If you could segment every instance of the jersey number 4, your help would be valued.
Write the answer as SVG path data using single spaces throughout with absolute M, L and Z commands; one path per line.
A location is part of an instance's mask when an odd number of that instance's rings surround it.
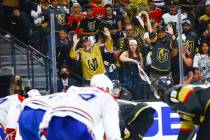
M 80 97 L 84 100 L 88 101 L 96 96 L 93 94 L 79 94 Z
M 4 98 L 0 99 L 0 104 L 4 103 L 7 99 L 8 98 Z

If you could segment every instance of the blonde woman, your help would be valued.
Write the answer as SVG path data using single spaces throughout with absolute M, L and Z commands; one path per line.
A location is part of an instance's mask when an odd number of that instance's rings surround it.
M 23 95 L 24 93 L 24 88 L 22 84 L 22 80 L 20 75 L 16 74 L 17 75 L 13 75 L 11 79 L 10 89 L 9 90 L 10 94 L 18 94 Z

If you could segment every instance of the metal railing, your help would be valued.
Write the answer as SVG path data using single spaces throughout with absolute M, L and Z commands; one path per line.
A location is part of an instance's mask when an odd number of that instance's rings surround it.
M 133 85 L 132 89 L 136 90 L 135 91 L 135 93 L 132 93 L 132 91 L 128 89 L 128 88 L 125 83 L 120 83 L 116 85 L 127 90 L 127 92 L 130 92 L 127 94 L 131 94 L 132 98 L 132 100 L 136 101 L 137 102 L 142 102 L 155 101 L 159 101 L 159 99 L 156 99 L 153 94 L 153 92 L 150 86 L 147 82 L 141 81 Z M 133 95 L 134 94 L 136 95 Z
M 52 89 L 51 84 L 51 72 L 52 72 L 51 68 L 51 64 L 52 60 L 47 56 L 46 56 L 31 46 L 24 43 L 20 41 L 11 34 L 0 29 L 0 39 L 6 43 L 9 47 L 7 48 L 8 50 L 7 54 L 2 54 L 0 55 L 10 56 L 11 58 L 11 62 L 6 64 L 2 64 L 0 60 L 0 65 L 1 67 L 6 66 L 11 66 L 14 70 L 14 74 L 20 74 L 18 73 L 17 72 L 17 66 L 23 65 L 22 66 L 22 67 L 26 66 L 26 69 L 23 71 L 25 72 L 23 78 L 27 78 L 28 84 L 31 88 L 37 88 L 35 85 L 35 77 L 36 79 L 35 73 L 37 72 L 34 67 L 36 63 L 36 65 L 42 67 L 45 71 L 44 77 L 43 75 L 42 78 L 45 78 L 45 84 L 44 89 L 42 88 L 40 89 L 47 90 L 45 91 L 50 92 L 50 89 Z M 26 56 L 26 64 L 17 64 L 17 60 L 16 59 L 17 55 L 21 55 Z M 2 34 L 9 34 L 10 36 L 9 38 L 5 38 Z M 11 52 L 9 52 L 9 49 L 11 49 Z M 0 45 L 1 47 L 1 43 Z
M 11 66 L 14 70 L 14 74 L 20 74 L 23 78 L 25 82 L 29 86 L 32 88 L 36 88 L 47 91 L 47 93 L 51 93 L 53 88 L 52 87 L 53 83 L 52 82 L 52 59 L 45 55 L 40 52 L 30 45 L 28 45 L 22 42 L 16 38 L 11 34 L 1 29 L 0 30 L 0 39 L 4 41 L 10 48 L 7 48 L 9 54 L 2 54 L 11 57 L 11 62 L 3 65 L 0 58 L 0 68 L 6 66 Z M 18 68 L 16 67 L 24 64 L 17 64 L 16 56 L 18 55 L 22 55 L 26 56 L 26 62 L 25 66 L 26 68 L 23 76 L 19 73 L 17 73 Z M 72 72 L 70 72 L 70 75 L 76 79 L 81 82 L 82 85 L 86 84 L 84 83 L 86 82 L 84 78 L 77 74 Z M 43 68 L 45 72 L 44 76 L 40 76 L 34 75 L 38 73 L 37 72 L 35 68 L 36 65 Z M 40 88 L 36 86 L 37 83 L 36 78 L 39 77 L 46 79 L 44 81 L 44 87 Z M 10 36 L 9 38 L 3 37 L 5 36 L 1 34 L 9 34 Z M 0 43 L 0 47 L 1 49 L 1 45 Z M 10 50 L 10 54 L 9 52 Z

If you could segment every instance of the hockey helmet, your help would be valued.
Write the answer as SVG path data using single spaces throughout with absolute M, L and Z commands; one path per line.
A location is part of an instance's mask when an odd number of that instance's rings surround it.
M 33 89 L 28 92 L 27 93 L 28 97 L 30 97 L 41 96 L 40 92 L 36 89 Z
M 90 86 L 96 87 L 102 89 L 104 91 L 111 93 L 113 92 L 113 84 L 112 82 L 106 75 L 102 74 L 97 74 L 93 76 L 90 82 Z
M 173 83 L 172 79 L 170 77 L 164 76 L 162 77 L 161 77 L 152 84 L 152 85 L 154 92 L 154 96 L 159 99 L 162 93 L 163 95 L 164 93 L 164 92 L 173 87 L 174 84 Z

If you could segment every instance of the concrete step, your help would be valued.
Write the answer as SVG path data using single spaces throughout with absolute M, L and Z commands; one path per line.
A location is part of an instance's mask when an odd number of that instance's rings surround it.
M 34 88 L 39 89 L 46 89 L 46 79 L 43 77 L 34 77 Z M 25 77 L 26 78 L 22 77 L 23 84 L 24 86 L 28 86 L 32 87 L 32 80 L 28 81 L 28 79 L 29 78 Z
M 36 77 L 40 77 L 44 76 L 45 78 L 46 74 L 46 70 L 45 67 L 43 67 L 39 65 L 33 65 L 33 70 L 35 78 Z M 27 65 L 20 65 L 22 66 L 18 65 L 16 67 L 16 72 L 24 76 L 27 76 L 28 74 L 28 70 Z M 31 70 L 30 73 L 32 72 Z M 30 67 L 31 69 L 31 66 Z
M 0 41 L 0 50 L 9 49 L 11 48 L 11 43 L 9 42 Z
M 1 48 L 0 46 L 0 55 L 11 55 L 12 54 L 11 49 L 11 47 L 5 48 Z M 15 48 L 15 51 L 13 52 L 16 56 L 17 55 L 27 54 L 27 51 L 22 49 L 21 51 Z M 14 49 L 14 48 L 13 47 L 13 49 Z
M 25 55 L 15 55 L 15 57 L 14 58 L 16 62 L 26 62 L 27 60 L 27 56 Z M 11 61 L 12 60 L 12 56 L 10 55 L 1 55 L 0 58 L 1 61 L 6 61 L 4 62 Z
M 18 54 L 16 55 L 15 56 L 14 60 L 17 65 L 23 65 L 23 64 L 27 65 L 27 55 Z M 11 55 L 0 55 L 0 63 L 4 65 L 9 64 L 7 65 L 12 64 L 12 59 L 13 59 Z M 42 67 L 44 63 L 45 65 L 44 60 L 45 59 L 40 58 L 36 58 L 36 60 L 33 56 L 32 60 L 33 58 L 33 63 L 34 65 L 39 64 L 40 64 Z M 31 58 L 29 58 L 29 64 L 31 64 Z

